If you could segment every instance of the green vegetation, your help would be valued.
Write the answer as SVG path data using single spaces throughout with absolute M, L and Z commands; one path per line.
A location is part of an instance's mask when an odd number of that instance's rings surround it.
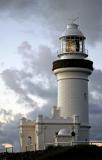
M 30 152 L 18 153 L 4 153 L 0 154 L 0 159 L 3 159 L 1 158 L 8 160 L 58 160 L 56 159 L 61 160 L 72 160 L 76 159 L 81 160 L 101 160 L 102 158 L 102 147 L 98 147 L 94 145 L 75 145 L 77 146 L 67 147 L 62 147 L 60 146 L 56 147 L 50 146 L 45 149 L 47 150 L 41 151 Z

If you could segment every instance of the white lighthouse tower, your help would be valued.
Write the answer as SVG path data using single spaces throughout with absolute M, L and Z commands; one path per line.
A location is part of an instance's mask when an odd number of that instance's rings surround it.
M 93 70 L 93 62 L 87 59 L 88 55 L 86 52 L 85 47 L 85 39 L 86 39 L 82 32 L 80 31 L 77 24 L 72 23 L 67 26 L 66 30 L 60 38 L 59 38 L 61 43 L 61 47 L 60 51 L 58 55 L 58 59 L 53 62 L 53 71 L 56 76 L 57 76 L 58 88 L 58 93 L 57 108 L 58 108 L 60 112 L 60 116 L 64 118 L 70 117 L 74 115 L 75 115 L 79 116 L 80 128 L 78 139 L 81 141 L 89 140 L 89 132 L 90 124 L 89 126 L 88 107 L 88 78 L 91 74 Z
M 88 104 L 88 78 L 91 74 L 93 70 L 93 62 L 89 60 L 88 59 L 88 54 L 86 53 L 85 46 L 85 39 L 86 39 L 82 32 L 80 31 L 77 24 L 71 23 L 73 24 L 68 25 L 65 32 L 64 31 L 63 35 L 59 38 L 61 43 L 61 48 L 57 58 L 58 59 L 53 62 L 53 71 L 57 78 L 58 86 L 58 93 L 57 106 L 52 107 L 52 117 L 46 117 L 41 114 L 33 121 L 23 118 L 21 119 L 19 127 L 20 139 L 21 147 L 21 151 L 25 151 L 40 150 L 44 149 L 49 145 L 64 145 L 62 146 L 69 145 L 78 144 L 82 141 L 86 143 L 85 140 L 89 141 L 89 131 L 90 127 L 89 123 Z

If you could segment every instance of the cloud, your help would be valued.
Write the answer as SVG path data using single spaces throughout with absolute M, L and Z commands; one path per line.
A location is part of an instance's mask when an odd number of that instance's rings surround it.
M 102 36 L 102 17 L 100 13 L 101 11 L 102 5 L 102 1 L 100 0 L 92 0 L 94 1 L 89 0 L 83 1 L 85 0 L 50 0 L 42 0 L 44 1 L 36 0 L 11 0 L 5 1 L 7 0 L 1 0 L 0 3 L 0 11 L 1 15 L 7 16 L 17 20 L 30 21 L 32 20 L 34 22 L 38 22 L 39 25 L 45 27 L 45 32 L 48 30 L 50 34 L 50 36 L 52 35 L 54 41 L 54 37 L 55 38 L 62 33 L 64 29 L 66 24 L 70 22 L 70 20 L 73 16 L 75 19 L 78 15 L 79 17 L 79 22 L 84 33 L 86 33 L 87 38 L 90 43 L 96 42 L 100 40 Z
M 90 112 L 90 114 L 96 114 L 94 113 L 98 114 L 101 114 L 102 112 L 102 106 L 101 108 L 102 100 L 102 84 L 101 86 L 102 78 L 102 71 L 100 70 L 94 70 L 94 71 L 90 79 L 89 84 L 89 92 L 90 90 L 89 95 L 89 101 L 91 105 Z
M 92 127 L 91 130 L 91 139 L 100 139 L 101 141 L 102 137 L 102 134 L 101 136 L 102 130 L 101 124 L 102 108 L 102 83 L 101 85 L 102 81 L 102 71 L 100 70 L 94 70 L 92 76 L 90 77 L 89 86 L 89 102 L 90 106 L 89 109 L 90 113 L 89 111 L 90 115 L 90 123 Z
M 62 1 L 56 0 L 57 1 L 51 0 L 53 1 L 48 1 L 46 8 L 42 8 L 44 17 L 46 17 L 47 22 L 50 28 L 60 35 L 61 35 L 61 30 L 63 33 L 63 28 L 67 27 L 65 25 L 69 23 L 71 18 L 74 17 L 74 18 L 79 17 L 79 21 L 80 27 L 81 27 L 83 32 L 87 38 L 89 43 L 93 44 L 93 43 L 98 41 L 101 39 L 102 31 L 102 17 L 100 13 L 102 5 L 102 2 L 99 0 L 98 1 L 96 0 L 91 1 L 91 0 L 87 1 L 89 0 L 83 1 L 85 0 L 66 0 Z M 58 32 L 56 31 L 60 31 L 60 33 Z M 50 18 L 47 19 L 47 17 L 48 17 Z
M 49 46 L 40 45 L 38 48 L 38 50 L 34 50 L 30 44 L 26 41 L 24 41 L 18 48 L 18 53 L 21 57 L 22 55 L 23 60 L 23 64 L 26 69 L 28 68 L 29 69 L 33 70 L 34 74 L 36 71 L 36 74 L 41 74 L 42 76 L 42 74 L 46 75 L 50 73 L 51 73 L 52 69 L 51 66 L 52 68 L 52 63 L 56 55 L 56 54 L 53 53 L 51 49 L 52 48 L 47 47 Z
M 31 16 L 31 14 L 33 14 L 36 9 L 37 3 L 37 1 L 35 0 L 28 0 L 30 1 L 26 0 L 17 0 L 19 1 L 13 0 L 0 0 L 0 8 L 1 14 L 3 13 L 7 15 L 7 16 L 19 18 L 17 17 L 26 18 L 29 16 Z
M 1 74 L 2 78 L 6 85 L 8 89 L 12 90 L 16 95 L 18 98 L 18 99 L 17 103 L 24 104 L 29 108 L 30 107 L 38 107 L 39 103 L 38 105 L 39 102 L 36 102 L 34 96 L 35 96 L 44 100 L 49 104 L 54 105 L 51 103 L 55 103 L 56 101 L 56 86 L 55 79 L 51 70 L 51 68 L 54 57 L 52 52 L 51 49 L 46 46 L 39 46 L 39 48 L 36 52 L 33 50 L 31 45 L 27 42 L 23 42 L 18 48 L 18 54 L 22 56 L 23 67 L 21 70 L 13 69 L 8 69 L 4 70 Z M 53 101 L 51 100 L 52 98 L 53 100 Z
M 19 151 L 20 147 L 19 138 L 19 129 L 18 131 L 19 120 L 21 119 L 22 115 L 20 114 L 16 114 L 14 117 L 14 119 L 9 121 L 8 123 L 2 123 L 2 125 L 0 127 L 0 142 L 1 144 L 6 143 L 11 143 L 14 147 L 14 151 Z
M 18 103 L 25 103 L 26 106 L 33 107 L 36 105 L 36 102 L 33 101 L 35 100 L 33 100 L 27 95 L 25 90 L 23 86 L 23 82 L 24 78 L 32 77 L 31 76 L 28 72 L 28 74 L 23 71 L 13 70 L 7 69 L 5 70 L 1 73 L 1 75 L 3 80 L 8 88 L 9 89 L 13 91 L 14 91 L 14 92 L 18 97 Z
M 91 77 L 91 82 L 93 83 L 90 83 L 90 89 L 94 92 L 95 91 L 99 91 L 97 92 L 102 93 L 102 89 L 101 85 L 102 79 L 102 71 L 100 70 L 94 70 L 94 71 Z M 97 77 L 99 78 L 96 78 Z
M 1 123 L 6 123 L 10 121 L 11 119 L 12 121 L 13 115 L 11 110 L 6 110 L 2 108 L 0 108 L 0 119 Z
M 48 104 L 44 104 L 41 108 L 37 107 L 32 111 L 27 114 L 27 118 L 30 119 L 34 120 L 35 118 L 36 120 L 37 116 L 41 114 L 42 115 L 46 117 L 51 117 L 52 115 L 52 108 L 51 103 L 46 103 Z M 49 99 L 52 100 L 54 99 Z

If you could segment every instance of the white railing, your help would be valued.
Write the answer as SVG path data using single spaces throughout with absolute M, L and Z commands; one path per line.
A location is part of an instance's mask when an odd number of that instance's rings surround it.
M 57 52 L 58 57 L 59 56 L 63 54 L 77 54 L 75 55 L 79 54 L 83 54 L 88 56 L 88 50 L 86 49 L 83 51 L 78 51 L 72 52 L 59 50 Z

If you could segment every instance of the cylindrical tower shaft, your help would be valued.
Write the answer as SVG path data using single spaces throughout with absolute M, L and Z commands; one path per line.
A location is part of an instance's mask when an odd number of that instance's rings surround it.
M 54 70 L 55 75 L 56 73 L 58 84 L 58 89 L 57 106 L 59 107 L 60 111 L 60 116 L 63 117 L 68 117 L 74 115 L 78 115 L 81 122 L 82 123 L 87 125 L 89 124 L 88 115 L 88 77 L 91 73 L 91 71 L 90 69 L 78 68 L 74 68 L 70 67 L 72 68 L 61 68 Z

